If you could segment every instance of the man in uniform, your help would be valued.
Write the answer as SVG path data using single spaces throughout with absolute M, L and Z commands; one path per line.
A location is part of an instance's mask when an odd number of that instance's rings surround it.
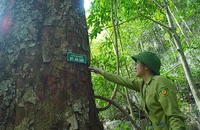
M 135 69 L 136 73 L 136 76 L 141 78 L 141 80 L 131 80 L 115 74 L 110 73 L 93 66 L 88 67 L 91 71 L 101 75 L 108 80 L 115 83 L 126 87 L 134 90 L 138 92 L 140 92 L 142 99 L 142 106 L 152 123 L 154 130 L 185 130 L 185 127 L 184 118 L 178 106 L 176 94 L 176 91 L 174 87 L 166 77 L 160 76 L 160 69 L 161 63 L 160 59 L 155 55 L 157 54 L 147 51 L 146 51 L 136 55 L 132 56 L 133 59 L 136 63 Z

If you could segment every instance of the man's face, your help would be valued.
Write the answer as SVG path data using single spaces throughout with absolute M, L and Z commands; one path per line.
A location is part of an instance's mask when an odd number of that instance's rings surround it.
M 137 61 L 135 66 L 136 76 L 138 77 L 142 77 L 142 74 L 143 76 L 146 71 L 146 67 L 142 62 L 138 61 Z

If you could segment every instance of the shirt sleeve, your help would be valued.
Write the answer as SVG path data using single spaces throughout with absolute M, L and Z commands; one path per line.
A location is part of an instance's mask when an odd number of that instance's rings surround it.
M 104 78 L 110 81 L 119 85 L 124 86 L 131 89 L 136 90 L 134 91 L 140 92 L 140 89 L 143 83 L 143 81 L 141 80 L 131 80 L 128 78 L 123 77 L 119 75 L 113 74 L 106 72 L 104 72 Z
M 176 91 L 174 87 L 170 82 L 169 80 L 164 77 L 162 77 L 158 79 L 158 85 L 157 92 L 158 100 L 160 103 L 165 113 L 169 120 L 169 123 L 171 130 L 185 130 L 186 128 L 185 129 L 184 117 L 179 108 L 178 105 L 176 94 Z

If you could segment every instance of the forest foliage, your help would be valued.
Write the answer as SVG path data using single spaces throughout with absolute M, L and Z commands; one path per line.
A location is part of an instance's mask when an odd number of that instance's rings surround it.
M 131 56 L 140 52 L 147 50 L 154 52 L 161 58 L 162 63 L 161 70 L 161 74 L 169 78 L 176 88 L 178 93 L 178 102 L 181 109 L 185 115 L 187 115 L 188 124 L 194 121 L 200 122 L 200 116 L 187 80 L 178 52 L 176 45 L 174 43 L 172 34 L 168 32 L 171 31 L 165 28 L 168 24 L 166 14 L 163 10 L 163 3 L 166 2 L 171 12 L 170 11 L 176 31 L 180 39 L 182 48 L 198 91 L 200 91 L 200 43 L 200 1 L 196 0 L 187 0 L 183 1 L 179 0 L 174 1 L 172 0 L 99 0 L 93 0 L 91 8 L 87 12 L 88 15 L 87 22 L 89 29 L 91 52 L 91 64 L 107 71 L 110 72 L 126 76 L 132 78 L 136 78 L 134 75 L 134 62 L 131 58 Z M 113 96 L 113 92 L 116 85 L 106 80 L 102 77 L 98 75 L 92 75 L 93 86 L 96 94 L 109 99 Z M 118 87 L 116 96 L 112 99 L 125 109 L 130 108 L 127 100 L 126 91 L 123 87 Z M 132 108 L 139 108 L 133 110 L 136 115 L 140 112 L 140 100 L 138 95 L 134 91 L 128 90 L 129 96 L 131 100 Z M 113 111 L 112 107 L 100 113 L 102 120 L 109 120 L 121 118 L 119 112 Z M 105 107 L 108 103 L 100 99 L 96 99 L 97 106 L 100 108 Z

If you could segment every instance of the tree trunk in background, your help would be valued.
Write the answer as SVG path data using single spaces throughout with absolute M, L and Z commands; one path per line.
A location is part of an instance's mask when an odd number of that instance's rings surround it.
M 176 27 L 175 29 L 173 21 L 172 18 L 172 16 L 170 12 L 169 8 L 166 1 L 164 0 L 163 0 L 165 4 L 166 17 L 167 17 L 168 22 L 169 26 L 171 29 L 172 33 L 171 33 L 173 37 L 175 46 L 177 47 L 177 51 L 178 51 L 181 61 L 186 77 L 187 80 L 192 93 L 196 104 L 199 111 L 200 111 L 200 94 L 196 86 L 194 81 L 188 64 L 184 53 L 181 45 L 181 41 L 179 36 L 176 31 Z
M 0 9 L 0 110 L 0 130 L 28 130 L 26 129 L 36 130 L 102 130 L 103 128 L 99 120 L 94 100 L 94 94 L 91 83 L 91 76 L 88 70 L 90 55 L 88 36 L 85 17 L 85 12 L 83 6 L 83 0 L 1 0 Z M 67 61 L 67 52 L 71 52 L 85 55 L 88 59 L 86 63 L 73 62 Z

